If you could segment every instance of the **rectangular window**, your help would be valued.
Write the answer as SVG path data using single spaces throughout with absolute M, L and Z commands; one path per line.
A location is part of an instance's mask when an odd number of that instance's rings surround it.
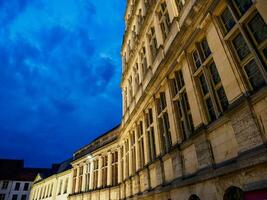
M 155 101 L 157 102 L 158 118 L 160 131 L 160 135 L 162 143 L 162 150 L 164 154 L 168 152 L 170 149 L 172 145 L 171 134 L 169 122 L 169 118 L 168 116 L 166 100 L 164 91 L 163 93 L 162 91 L 160 94 L 160 97 Z
M 148 142 L 149 150 L 150 161 L 153 161 L 155 159 L 156 155 L 156 151 L 155 138 L 154 131 L 153 118 L 153 114 L 152 109 L 148 109 L 148 112 L 146 114 L 146 130 L 148 138 Z
M 107 185 L 107 174 L 108 160 L 108 156 L 106 155 L 101 158 L 103 159 L 102 162 L 103 162 L 102 169 L 102 187 L 106 187 Z
M 27 196 L 28 195 L 22 195 L 21 198 L 21 200 L 26 200 Z
M 249 21 L 248 26 L 258 45 L 259 44 L 260 44 L 267 40 L 267 26 L 263 19 L 258 12 L 253 18 Z
M 229 104 L 223 87 L 221 81 L 217 68 L 214 62 L 212 61 L 211 63 L 206 66 L 202 66 L 206 68 L 207 68 L 207 72 L 208 82 L 203 72 L 199 75 L 200 89 L 201 87 L 203 101 L 208 115 L 208 121 L 211 122 L 215 120 L 216 120 L 218 113 L 216 116 L 215 106 L 217 111 L 218 112 L 222 112 L 226 110 L 227 110 Z M 211 90 L 209 88 L 210 86 Z
M 86 181 L 85 186 L 85 190 L 88 191 L 89 190 L 90 178 L 90 173 L 91 165 L 92 164 L 88 163 L 86 165 L 86 171 L 85 180 L 86 178 L 85 183 Z
M 155 28 L 153 27 L 152 26 L 149 32 L 148 37 L 151 53 L 152 57 L 153 62 L 155 58 L 156 58 L 157 52 L 157 41 L 156 37 Z
M 12 200 L 17 200 L 18 199 L 18 195 L 14 194 L 12 197 Z
M 252 19 L 248 22 L 248 32 L 249 32 L 253 42 L 254 42 L 255 47 L 256 47 L 260 54 L 260 56 L 263 60 L 265 65 L 265 69 L 267 69 L 266 67 L 267 63 L 267 25 L 262 18 L 259 13 L 256 13 Z
M 18 181 L 15 185 L 15 189 L 17 192 L 20 188 L 20 183 Z
M 23 190 L 26 191 L 29 189 L 29 183 L 25 183 L 24 186 Z
M 97 159 L 92 163 L 94 163 L 93 178 L 93 189 L 97 189 L 98 185 L 98 159 Z
M 196 44 L 197 48 L 192 52 L 192 56 L 194 63 L 196 69 L 200 68 L 202 64 L 203 63 L 204 63 L 207 58 L 211 55 L 211 51 L 210 49 L 207 41 L 206 38 L 205 38 L 200 41 L 200 42 Z
M 175 0 L 178 11 L 179 12 L 181 12 L 185 4 L 185 0 Z
M 245 59 L 250 53 L 250 51 L 242 35 L 239 33 L 233 40 L 232 42 L 236 52 L 240 60 L 241 61 Z
M 230 49 L 233 53 L 240 68 L 238 68 L 243 75 L 248 86 L 248 89 L 251 90 L 256 91 L 266 85 L 266 80 L 264 79 L 264 75 L 266 70 L 267 58 L 267 26 L 260 14 L 254 9 L 254 12 L 250 12 L 246 15 L 244 15 L 251 6 L 252 6 L 253 2 L 252 0 L 232 0 L 233 5 L 232 4 L 223 11 L 220 16 L 223 25 L 227 32 L 238 22 L 241 26 L 237 26 L 236 31 L 224 38 L 227 45 L 229 45 Z M 220 98 L 224 96 L 224 91 L 221 89 L 217 89 L 217 94 Z M 235 22 L 233 18 L 232 13 L 239 17 L 243 16 L 242 19 Z M 221 104 L 226 106 L 226 101 L 222 100 Z M 252 52 L 249 47 L 256 49 Z
M 201 48 L 203 56 L 204 59 L 202 60 L 206 60 L 209 56 L 211 54 L 211 50 L 210 49 L 207 41 L 205 37 L 200 43 Z
M 252 6 L 253 2 L 250 0 L 233 0 L 233 2 L 235 6 L 238 11 L 239 15 L 241 16 Z
M 245 65 L 243 62 L 240 63 L 243 68 L 251 88 L 256 91 L 262 87 L 266 84 L 262 74 L 261 73 L 259 69 L 259 67 L 255 61 L 255 60 L 250 58 L 251 60 L 247 63 L 246 61 Z M 245 41 L 244 40 L 243 36 L 239 33 L 233 40 L 234 49 L 240 60 L 241 61 L 245 59 L 243 58 L 250 57 L 251 57 L 251 54 L 249 50 Z
M 3 181 L 2 188 L 3 189 L 7 189 L 9 184 L 9 182 L 7 181 Z
M 199 87 L 203 102 L 203 103 L 207 117 L 208 122 L 212 122 L 212 121 L 216 120 L 217 116 L 218 116 L 228 108 L 228 101 L 223 87 L 221 81 L 217 68 L 212 58 L 211 53 L 208 42 L 205 37 L 196 46 L 197 48 L 192 52 L 202 52 L 200 53 L 202 60 L 201 65 L 198 67 L 199 69 L 196 75 L 197 79 L 197 84 Z M 183 109 L 179 108 L 181 110 L 180 114 Z M 193 57 L 194 60 L 194 54 Z
M 5 194 L 0 194 L 0 200 L 5 200 Z
M 225 29 L 225 33 L 227 33 L 234 27 L 235 23 L 235 22 L 231 13 L 229 9 L 226 7 L 224 11 L 222 13 L 220 17 L 224 28 Z
M 174 79 L 172 79 L 173 97 L 172 99 L 174 104 L 175 111 L 175 115 L 179 123 L 179 127 L 181 131 L 183 134 L 184 138 L 187 138 L 191 134 L 194 129 L 194 127 L 191 112 L 185 87 L 183 75 L 182 70 L 179 70 L 174 73 Z
M 112 186 L 116 186 L 118 183 L 118 152 L 116 151 L 117 152 L 113 152 L 112 155 Z
M 253 89 L 256 90 L 260 89 L 261 87 L 265 85 L 265 82 L 263 78 L 261 73 L 260 72 L 256 63 L 254 60 L 251 60 L 249 63 L 244 66 L 244 69 L 247 75 L 249 81 Z
M 201 59 L 198 51 L 196 50 L 194 51 L 193 51 L 192 55 L 195 67 L 197 70 L 202 64 Z
M 140 53 L 141 65 L 142 69 L 143 77 L 144 78 L 147 72 L 148 68 L 147 63 L 146 52 L 146 48 L 144 47 L 142 47 Z
M 161 29 L 164 39 L 164 41 L 167 37 L 170 30 L 170 18 L 168 13 L 167 6 L 166 2 L 165 1 L 161 3 L 160 6 L 158 13 L 158 16 Z

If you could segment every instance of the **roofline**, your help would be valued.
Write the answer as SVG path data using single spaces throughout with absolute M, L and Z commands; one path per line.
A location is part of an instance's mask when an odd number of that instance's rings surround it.
M 87 147 L 89 145 L 95 142 L 104 136 L 108 135 L 109 133 L 117 129 L 121 126 L 121 123 L 120 123 L 111 129 L 105 132 L 101 135 L 96 138 L 89 143 L 85 145 L 81 148 L 75 151 L 73 155 Z

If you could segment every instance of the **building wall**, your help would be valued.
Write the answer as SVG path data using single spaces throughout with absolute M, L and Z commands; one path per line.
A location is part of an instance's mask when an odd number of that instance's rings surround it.
M 267 194 L 267 176 L 266 171 L 267 151 L 266 147 L 267 105 L 266 89 L 267 77 L 266 68 L 267 60 L 266 1 L 255 1 L 243 0 L 236 4 L 232 1 L 200 0 L 169 0 L 165 1 L 149 0 L 128 0 L 125 17 L 126 27 L 122 49 L 123 69 L 121 88 L 123 92 L 123 117 L 118 138 L 114 141 L 90 152 L 86 155 L 73 161 L 73 188 L 69 200 L 96 199 L 185 199 L 220 199 L 225 195 L 236 193 L 249 196 L 255 191 Z M 112 173 L 112 164 L 116 166 L 117 172 Z M 113 162 L 113 155 L 117 155 L 118 159 Z
M 66 200 L 68 196 L 71 192 L 72 179 L 71 170 L 68 170 L 57 174 L 55 174 L 47 178 L 39 180 L 37 179 L 34 183 L 31 189 L 30 200 Z
M 25 198 L 24 200 L 28 200 L 30 192 L 30 187 L 31 189 L 32 182 L 26 181 L 17 181 L 5 180 L 1 180 L 0 183 L 0 194 L 1 200 L 23 200 L 23 198 Z M 16 190 L 16 186 L 18 184 L 19 186 Z M 7 187 L 3 186 L 6 185 L 7 185 Z M 4 193 L 4 197 L 3 199 L 3 195 Z M 24 187 L 24 185 L 25 186 L 25 190 Z M 25 185 L 26 184 L 26 187 Z

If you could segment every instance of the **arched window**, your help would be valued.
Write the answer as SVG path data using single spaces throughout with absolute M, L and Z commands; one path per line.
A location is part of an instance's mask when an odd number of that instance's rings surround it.
M 232 186 L 230 187 L 226 190 L 224 195 L 223 200 L 242 200 L 244 199 L 244 195 L 243 191 L 239 188 L 234 186 Z
M 190 196 L 189 200 L 200 200 L 200 198 L 196 195 L 194 194 Z

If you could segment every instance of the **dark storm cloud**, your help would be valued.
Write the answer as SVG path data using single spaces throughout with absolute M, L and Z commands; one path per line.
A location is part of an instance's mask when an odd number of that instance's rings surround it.
M 25 158 L 28 165 L 48 165 L 52 162 L 59 161 L 72 155 L 73 151 L 79 148 L 103 132 L 119 123 L 121 115 L 121 101 L 119 85 L 121 69 L 119 51 L 123 29 L 123 11 L 125 2 L 101 0 L 97 1 L 83 0 L 8 0 L 10 1 L 0 0 L 0 23 L 2 27 L 0 31 L 0 132 L 2 140 L 0 142 L 0 157 Z M 111 13 L 110 8 L 117 9 L 116 12 Z

